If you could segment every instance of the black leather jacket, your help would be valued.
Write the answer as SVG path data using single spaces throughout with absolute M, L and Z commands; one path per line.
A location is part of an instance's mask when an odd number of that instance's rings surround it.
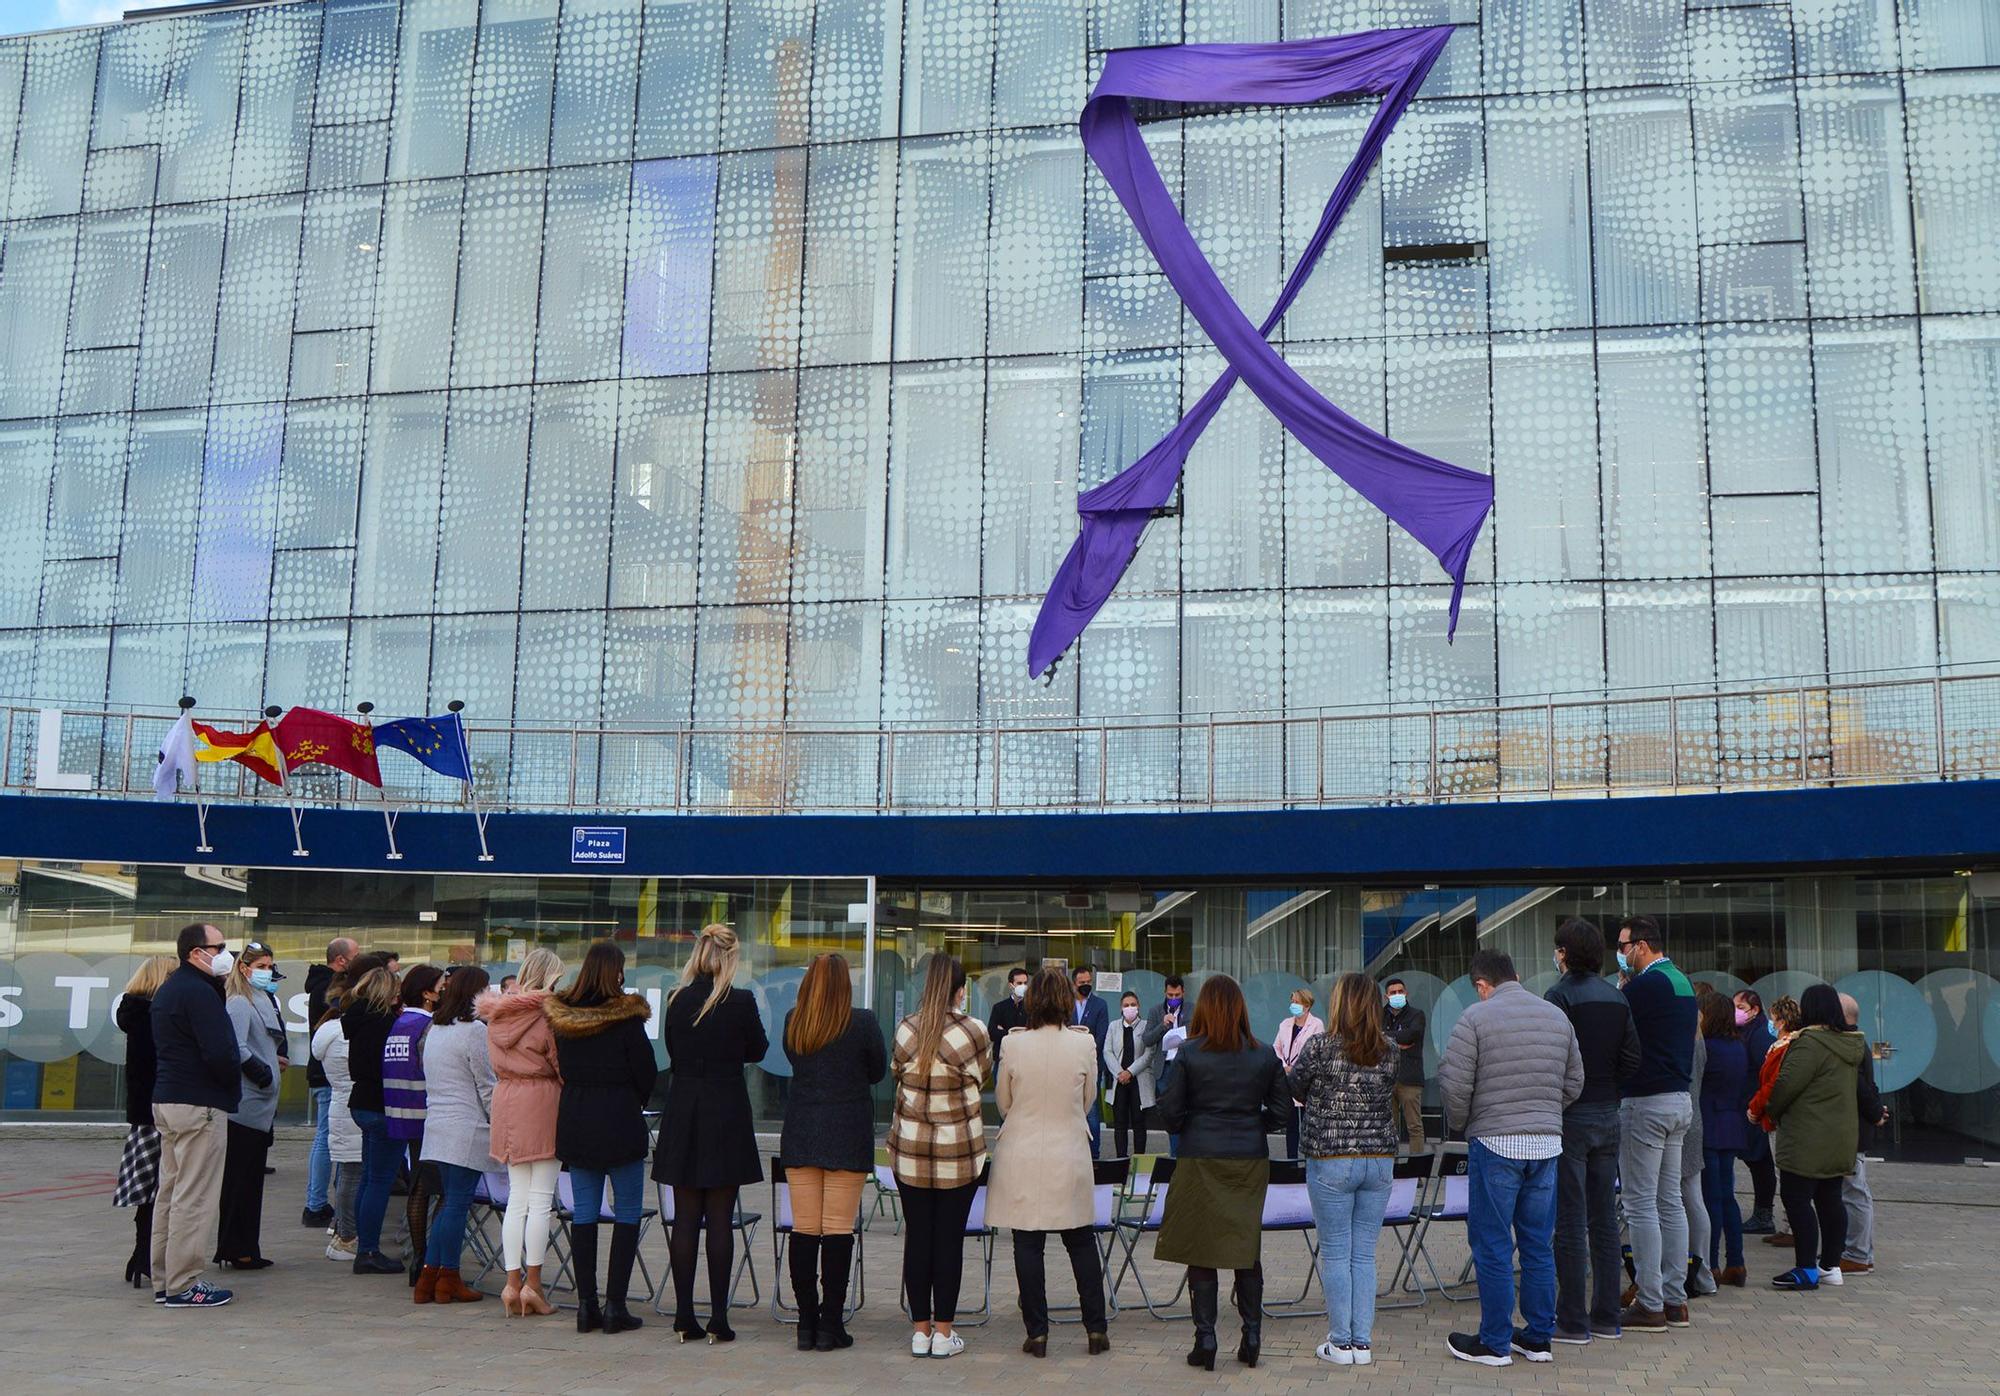
M 1177 1068 L 1156 1107 L 1163 1128 L 1180 1136 L 1179 1153 L 1181 1157 L 1266 1157 L 1269 1153 L 1267 1134 L 1281 1129 L 1294 1108 L 1285 1076 L 1272 1047 L 1252 1041 L 1238 1052 L 1206 1051 L 1203 1038 L 1188 1038 L 1175 1059 Z

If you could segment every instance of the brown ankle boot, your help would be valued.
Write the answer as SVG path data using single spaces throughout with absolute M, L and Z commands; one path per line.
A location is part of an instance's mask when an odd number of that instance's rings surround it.
M 467 1303 L 481 1301 L 486 1297 L 483 1293 L 463 1283 L 460 1270 L 456 1267 L 442 1267 L 437 1275 L 436 1302 Z
M 413 1289 L 413 1303 L 421 1305 L 437 1302 L 436 1288 L 438 1283 L 439 1267 L 424 1265 L 419 1273 L 417 1281 Z M 443 1302 L 450 1302 L 448 1298 Z

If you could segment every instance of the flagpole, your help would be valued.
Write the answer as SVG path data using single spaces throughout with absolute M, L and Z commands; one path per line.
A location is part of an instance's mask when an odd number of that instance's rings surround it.
M 403 856 L 398 849 L 395 839 L 395 824 L 398 813 L 392 811 L 391 802 L 384 784 L 378 784 L 377 788 L 383 803 L 383 814 L 389 851 L 386 855 L 387 861 L 401 861 Z M 357 705 L 357 712 L 370 732 L 372 750 L 372 712 L 376 706 L 370 702 L 363 702 Z
M 305 858 L 311 855 L 302 842 L 302 809 L 294 800 L 290 790 L 288 766 L 280 743 L 272 731 L 272 748 L 276 756 L 281 788 L 285 794 L 294 831 L 295 846 L 292 855 L 296 858 Z M 267 722 L 274 722 L 284 711 L 278 705 L 266 706 L 263 715 Z
M 475 822 L 481 850 L 477 861 L 488 862 L 495 861 L 487 844 L 486 825 L 490 815 L 481 813 L 476 794 L 476 782 L 469 752 L 469 740 L 466 734 L 462 713 L 466 705 L 462 700 L 452 700 L 447 705 L 447 711 L 459 716 L 458 730 L 461 749 L 461 757 L 467 776 L 465 783 L 467 797 Z
M 199 773 L 202 763 L 197 760 L 192 763 L 193 772 L 191 785 L 195 800 L 198 828 L 198 841 L 195 851 L 199 853 L 210 853 L 214 851 L 207 838 L 206 827 L 207 803 L 200 798 Z M 195 698 L 189 695 L 182 695 L 177 705 L 182 715 L 191 719 L 191 712 L 196 704 Z

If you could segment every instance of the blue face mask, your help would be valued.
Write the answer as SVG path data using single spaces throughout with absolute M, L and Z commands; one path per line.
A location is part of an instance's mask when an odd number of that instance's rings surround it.
M 1621 972 L 1632 973 L 1632 968 L 1626 952 L 1621 948 L 1617 953 L 1617 962 Z
M 252 985 L 260 989 L 269 990 L 274 982 L 273 971 L 269 968 L 260 968 L 251 971 L 248 977 Z
M 1171 996 L 1166 999 L 1166 1004 L 1169 1010 L 1178 1011 L 1182 1004 L 1183 1000 L 1178 996 Z
M 1289 1011 L 1290 1015 L 1295 1017 L 1303 1015 L 1306 1011 L 1305 1006 L 1297 1002 L 1292 1002 L 1289 1006 Z
M 1407 996 L 1401 993 L 1388 995 L 1388 1002 L 1391 1009 L 1400 1011 L 1407 1006 Z

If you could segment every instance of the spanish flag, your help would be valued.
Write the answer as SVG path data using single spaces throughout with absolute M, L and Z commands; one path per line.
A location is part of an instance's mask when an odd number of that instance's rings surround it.
M 196 741 L 195 760 L 205 763 L 235 761 L 251 770 L 263 780 L 283 788 L 285 783 L 281 770 L 281 756 L 268 723 L 261 722 L 248 733 L 229 732 L 195 721 L 192 726 Z

